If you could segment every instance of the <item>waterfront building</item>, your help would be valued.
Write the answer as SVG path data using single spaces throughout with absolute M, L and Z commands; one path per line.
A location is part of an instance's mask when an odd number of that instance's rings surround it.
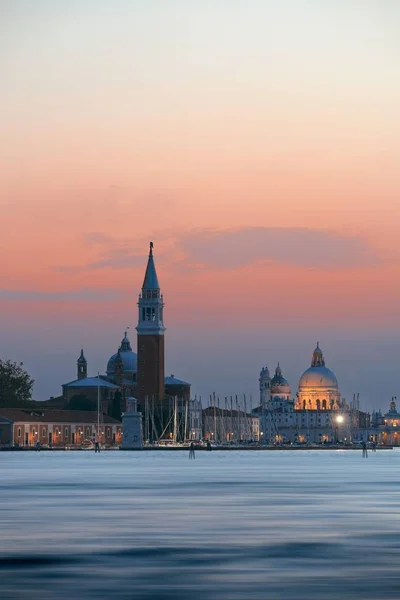
M 382 415 L 381 411 L 373 411 L 372 418 L 371 427 L 365 431 L 365 439 L 368 439 L 384 445 L 395 446 L 400 446 L 400 414 L 397 410 L 396 403 L 396 398 L 392 398 L 388 412 Z
M 160 435 L 170 439 L 171 435 L 180 439 L 193 429 L 196 440 L 201 426 L 196 403 L 190 401 L 191 384 L 172 375 L 165 377 L 164 336 L 164 302 L 159 283 L 153 255 L 153 244 L 150 242 L 150 249 L 142 287 L 138 303 L 137 354 L 134 352 L 126 330 L 118 349 L 109 357 L 105 373 L 93 378 L 88 375 L 88 362 L 82 349 L 77 361 L 77 375 L 76 379 L 62 385 L 62 396 L 50 399 L 43 404 L 47 407 L 64 409 L 72 407 L 77 408 L 97 406 L 97 398 L 100 397 L 100 411 L 115 415 L 120 406 L 120 414 L 127 411 L 127 399 L 135 396 L 138 400 L 138 407 L 143 416 L 144 439 L 158 439 Z M 176 436 L 173 430 L 172 416 L 178 404 L 180 430 Z M 199 425 L 192 428 L 189 422 Z M 190 415 L 193 408 L 195 415 Z
M 41 446 L 62 447 L 80 447 L 98 437 L 100 443 L 108 446 L 119 445 L 121 441 L 121 422 L 106 415 L 101 415 L 99 433 L 97 429 L 98 415 L 96 411 L 84 411 L 31 408 L 24 409 L 0 408 L 0 446 L 11 447 L 15 446 L 26 447 L 35 446 L 38 441 Z
M 312 355 L 311 367 L 304 372 L 299 381 L 296 398 L 291 398 L 290 384 L 283 376 L 279 363 L 273 378 L 269 381 L 268 369 L 264 367 L 261 372 L 259 380 L 260 388 L 260 405 L 252 413 L 258 415 L 260 423 L 260 442 L 266 444 L 293 443 L 308 443 L 313 444 L 339 442 L 347 443 L 355 439 L 362 439 L 370 426 L 368 414 L 348 405 L 340 395 L 338 382 L 335 374 L 327 368 L 322 350 L 318 343 Z

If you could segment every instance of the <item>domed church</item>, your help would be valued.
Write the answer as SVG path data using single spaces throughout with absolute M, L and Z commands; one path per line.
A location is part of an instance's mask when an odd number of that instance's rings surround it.
M 273 400 L 290 400 L 290 396 L 291 392 L 290 386 L 287 380 L 283 376 L 281 368 L 278 362 L 278 364 L 275 373 L 271 381 L 271 396 Z
M 74 397 L 81 399 L 84 395 L 88 400 L 96 401 L 99 395 L 102 408 L 106 413 L 119 391 L 122 412 L 126 409 L 127 398 L 135 396 L 138 400 L 143 414 L 146 403 L 155 411 L 162 412 L 157 403 L 169 407 L 168 399 L 177 397 L 185 401 L 190 399 L 190 384 L 172 375 L 166 377 L 164 371 L 164 335 L 165 329 L 163 320 L 164 302 L 157 276 L 153 254 L 153 243 L 151 242 L 145 275 L 138 303 L 139 310 L 137 332 L 138 356 L 133 350 L 126 330 L 117 351 L 109 359 L 107 363 L 106 374 L 88 378 L 88 364 L 82 349 L 77 362 L 77 379 L 62 385 L 63 392 L 60 404 L 67 406 Z
M 341 407 L 340 393 L 337 379 L 334 373 L 330 369 L 326 367 L 323 353 L 317 342 L 317 346 L 314 351 L 312 356 L 311 367 L 306 370 L 300 378 L 295 406 L 295 410 L 337 410 Z
M 129 338 L 127 336 L 127 331 L 125 331 L 123 338 L 117 352 L 110 357 L 107 364 L 107 378 L 114 383 L 121 384 L 120 375 L 122 375 L 125 383 L 130 384 L 136 382 L 137 368 L 137 355 L 133 352 Z

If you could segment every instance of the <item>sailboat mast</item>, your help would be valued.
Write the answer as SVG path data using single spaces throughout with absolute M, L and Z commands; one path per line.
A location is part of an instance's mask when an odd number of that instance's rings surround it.
M 100 439 L 100 432 L 99 428 L 100 418 L 100 382 L 99 371 L 98 374 L 98 380 L 97 399 L 97 440 L 99 443 Z
M 178 399 L 176 395 L 174 398 L 174 408 L 173 419 L 174 417 L 173 424 L 173 440 L 175 444 L 177 442 L 178 432 L 178 408 L 177 403 L 178 405 Z

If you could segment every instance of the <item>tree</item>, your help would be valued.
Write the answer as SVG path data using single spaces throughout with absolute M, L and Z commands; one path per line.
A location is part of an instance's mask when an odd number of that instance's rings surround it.
M 110 416 L 115 419 L 120 421 L 121 419 L 121 402 L 122 396 L 121 391 L 117 390 L 113 398 L 111 410 L 109 416 Z
M 92 400 L 88 398 L 85 394 L 77 394 L 71 398 L 66 408 L 70 410 L 92 411 L 96 410 L 96 403 Z
M 23 363 L 17 363 L 10 360 L 0 360 L 0 406 L 4 408 L 18 408 L 30 406 L 34 381 L 23 367 Z

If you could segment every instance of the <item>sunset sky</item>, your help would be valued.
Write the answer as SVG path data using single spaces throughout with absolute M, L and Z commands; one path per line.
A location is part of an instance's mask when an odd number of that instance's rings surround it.
M 79 351 L 83 346 L 91 374 L 104 371 L 108 357 L 116 351 L 127 325 L 135 347 L 136 304 L 146 264 L 149 240 L 153 240 L 156 263 L 165 301 L 167 372 L 192 383 L 193 395 L 252 394 L 256 406 L 259 370 L 266 363 L 272 372 L 279 360 L 295 394 L 299 377 L 308 366 L 318 340 L 347 400 L 358 391 L 364 408 L 388 407 L 391 396 L 400 395 L 400 40 L 400 2 L 394 0 L 39 0 L 1 0 L 0 5 L 0 265 L 0 357 L 21 360 L 35 379 L 34 399 L 59 395 L 62 383 L 74 379 Z

